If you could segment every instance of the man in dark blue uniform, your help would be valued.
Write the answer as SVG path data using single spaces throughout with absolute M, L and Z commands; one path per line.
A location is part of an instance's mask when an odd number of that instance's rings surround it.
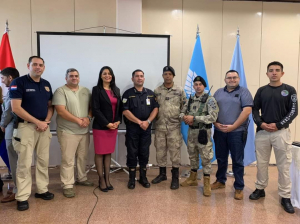
M 18 155 L 18 158 L 16 174 L 16 181 L 18 189 L 16 196 L 17 204 L 17 209 L 21 211 L 29 209 L 28 198 L 30 197 L 32 184 L 31 171 L 32 156 L 35 148 L 36 150 L 36 169 L 35 174 L 36 178 L 37 192 L 35 195 L 36 198 L 41 198 L 45 200 L 50 200 L 54 198 L 54 195 L 48 191 L 49 178 L 48 174 L 49 154 L 49 146 L 52 137 L 48 126 L 53 113 L 53 108 L 51 103 L 52 95 L 52 90 L 49 82 L 41 78 L 45 68 L 44 60 L 36 55 L 29 58 L 27 66 L 29 70 L 29 74 L 22 76 L 12 81 L 10 88 L 10 94 L 12 110 L 16 115 L 15 120 L 13 136 L 13 146 Z
M 144 82 L 145 80 L 143 71 L 138 69 L 132 73 L 132 80 L 135 86 L 127 90 L 126 90 L 122 97 L 123 105 L 123 115 L 125 116 L 124 120 L 126 125 L 126 142 L 125 142 L 127 149 L 127 165 L 129 168 L 129 176 L 128 189 L 135 189 L 135 181 L 137 161 L 139 161 L 140 169 L 140 177 L 139 182 L 143 187 L 148 188 L 151 186 L 147 179 L 146 174 L 146 166 L 148 162 L 149 158 L 149 148 L 151 144 L 151 124 L 153 120 L 157 115 L 159 106 L 155 99 L 154 92 L 150 90 L 143 87 Z

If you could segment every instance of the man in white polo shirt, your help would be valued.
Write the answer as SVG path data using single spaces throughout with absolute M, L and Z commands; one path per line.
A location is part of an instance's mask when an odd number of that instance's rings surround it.
M 70 198 L 76 196 L 73 188 L 74 182 L 74 160 L 76 155 L 78 177 L 76 183 L 78 185 L 89 186 L 93 186 L 93 184 L 87 180 L 87 176 L 85 170 L 86 163 L 89 145 L 89 126 L 91 118 L 90 101 L 90 91 L 86 88 L 78 85 L 80 80 L 78 70 L 71 68 L 66 71 L 66 84 L 55 91 L 52 103 L 54 105 L 57 112 L 57 132 L 58 140 L 61 146 L 62 158 L 60 172 L 61 180 L 63 183 L 63 192 L 64 196 Z

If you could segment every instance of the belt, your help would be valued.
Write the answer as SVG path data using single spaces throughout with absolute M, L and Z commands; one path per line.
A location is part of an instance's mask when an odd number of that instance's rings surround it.
M 17 122 L 22 123 L 31 123 L 33 122 L 29 122 L 24 120 L 20 120 Z
M 212 124 L 204 124 L 202 127 L 206 129 L 208 129 L 212 128 Z M 191 126 L 193 125 L 189 126 L 191 129 L 200 129 L 200 124 L 196 125 L 198 126 Z
M 197 126 L 188 126 L 192 129 L 199 129 L 199 125 Z

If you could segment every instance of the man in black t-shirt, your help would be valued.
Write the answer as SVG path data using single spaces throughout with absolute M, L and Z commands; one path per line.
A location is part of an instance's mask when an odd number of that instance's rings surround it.
M 289 125 L 298 114 L 297 96 L 296 91 L 292 86 L 282 83 L 280 79 L 284 75 L 283 66 L 280 62 L 270 62 L 267 68 L 267 75 L 270 81 L 269 84 L 258 89 L 254 99 L 253 116 L 254 120 L 257 125 L 257 132 L 255 141 L 257 162 L 257 173 L 256 190 L 248 197 L 253 201 L 265 196 L 264 188 L 266 188 L 268 184 L 268 168 L 272 147 L 274 148 L 275 157 L 279 175 L 278 178 L 278 192 L 281 197 L 281 204 L 286 212 L 291 213 L 295 212 L 290 200 L 291 194 L 291 183 L 289 170 L 292 159 L 291 146 L 292 143 Z

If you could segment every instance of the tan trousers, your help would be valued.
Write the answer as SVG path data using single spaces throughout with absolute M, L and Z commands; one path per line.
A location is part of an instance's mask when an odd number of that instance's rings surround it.
M 154 144 L 156 148 L 156 160 L 158 164 L 158 166 L 162 167 L 166 167 L 167 165 L 167 151 L 169 151 L 170 155 L 170 159 L 172 163 L 172 167 L 174 167 L 178 168 L 180 165 L 181 155 L 181 151 L 180 151 L 182 144 L 182 137 L 180 128 L 170 131 L 161 131 L 157 129 L 155 131 L 155 139 Z
M 16 201 L 23 201 L 27 200 L 30 196 L 31 192 L 32 180 L 31 171 L 32 157 L 35 148 L 36 150 L 36 169 L 35 173 L 36 177 L 37 193 L 41 194 L 47 192 L 48 190 L 49 179 L 48 175 L 49 153 L 49 147 L 52 135 L 51 135 L 49 127 L 45 132 L 36 131 L 36 126 L 35 124 L 24 122 L 26 123 L 19 123 L 18 129 L 14 129 L 13 136 L 13 146 L 18 155 L 18 158 L 16 174 L 16 181 L 18 190 L 16 196 Z
M 291 147 L 292 145 L 291 134 L 289 129 L 282 129 L 275 132 L 268 132 L 264 130 L 257 132 L 255 141 L 257 164 L 257 174 L 256 189 L 263 189 L 267 187 L 268 183 L 268 169 L 269 163 L 272 147 L 273 147 L 275 155 L 278 172 L 278 192 L 281 197 L 286 198 L 290 198 L 291 194 L 291 187 L 290 174 L 289 170 L 292 159 Z
M 62 157 L 60 170 L 60 174 L 61 180 L 63 184 L 63 189 L 72 188 L 74 184 L 75 180 L 74 175 L 74 171 L 75 157 L 76 157 L 78 181 L 81 182 L 87 180 L 86 169 L 86 165 L 89 146 L 90 138 L 89 133 L 85 134 L 69 134 L 65 132 L 58 131 L 57 133 L 59 142 L 61 147 Z
M 213 145 L 211 139 L 211 129 L 207 130 L 207 133 L 208 141 L 207 145 L 203 145 L 198 142 L 199 129 L 193 129 L 189 128 L 188 131 L 187 148 L 189 156 L 190 161 L 191 169 L 195 169 L 198 170 L 199 168 L 199 160 L 200 162 L 199 154 L 200 154 L 202 162 L 203 169 L 203 173 L 206 174 L 211 174 L 211 161 L 213 157 Z

